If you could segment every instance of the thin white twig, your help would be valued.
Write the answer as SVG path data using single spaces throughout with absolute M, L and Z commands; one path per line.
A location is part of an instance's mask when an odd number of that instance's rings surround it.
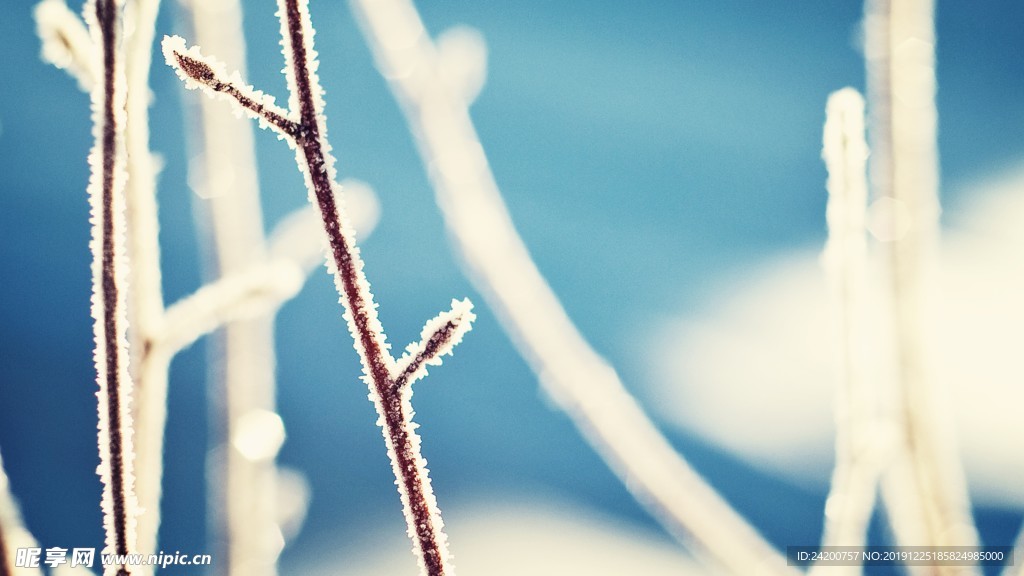
M 300 267 L 293 262 L 281 260 L 252 265 L 249 269 L 227 275 L 206 285 L 169 307 L 164 320 L 165 327 L 155 345 L 164 347 L 172 353 L 185 348 L 199 338 L 233 322 L 257 318 L 275 310 L 283 303 L 299 292 L 305 279 Z
M 868 79 L 872 158 L 871 181 L 875 198 L 894 208 L 886 215 L 890 236 L 887 248 L 890 285 L 896 385 L 892 400 L 897 409 L 893 417 L 900 428 L 901 455 L 888 471 L 883 482 L 883 498 L 900 544 L 973 546 L 978 543 L 954 430 L 948 391 L 934 372 L 931 339 L 936 330 L 930 323 L 935 316 L 936 269 L 939 228 L 938 170 L 934 14 L 933 0 L 872 0 L 865 5 L 865 52 Z M 932 567 L 930 574 L 978 574 L 974 567 Z
M 866 164 L 868 153 L 864 130 L 864 100 L 855 89 L 846 88 L 831 94 L 827 104 L 823 154 L 828 172 L 828 208 L 829 237 L 823 256 L 823 262 L 830 285 L 834 311 L 838 373 L 835 404 L 836 419 L 835 464 L 830 492 L 826 502 L 823 546 L 865 546 L 883 461 L 884 442 L 878 431 L 879 389 L 869 374 L 865 350 L 868 341 L 864 326 L 867 308 L 865 300 L 867 256 L 866 241 L 866 211 L 867 195 Z M 810 574 L 861 574 L 861 566 L 831 567 L 815 565 Z
M 262 458 L 253 458 L 237 448 L 236 438 L 262 436 L 248 433 L 246 425 L 256 414 L 276 415 L 277 384 L 275 376 L 274 317 L 271 313 L 300 290 L 308 271 L 292 260 L 268 261 L 252 128 L 250 124 L 225 115 L 216 102 L 205 98 L 198 101 L 200 124 L 193 140 L 200 153 L 192 167 L 201 166 L 201 176 L 191 175 L 199 184 L 197 201 L 204 207 L 213 243 L 213 268 L 220 277 L 219 283 L 233 283 L 232 277 L 249 278 L 265 285 L 246 288 L 249 311 L 256 315 L 224 317 L 224 329 L 209 345 L 217 362 L 209 368 L 212 396 L 218 399 L 211 410 L 211 418 L 224 435 L 214 439 L 215 453 L 223 454 L 218 468 L 210 475 L 210 494 L 219 501 L 212 509 L 220 511 L 214 519 L 216 537 L 223 543 L 224 573 L 230 576 L 276 576 L 278 557 L 285 543 L 278 522 L 278 469 L 275 461 L 278 445 L 269 446 Z M 193 31 L 198 42 L 225 58 L 244 74 L 246 47 L 242 27 L 242 3 L 238 0 L 226 0 L 214 3 L 197 0 L 188 3 Z M 321 255 L 319 238 L 301 247 L 313 257 Z M 236 304 L 229 304 L 221 312 L 244 312 Z M 249 273 L 256 261 L 256 274 Z
M 161 355 L 154 347 L 164 310 L 160 264 L 159 226 L 156 198 L 156 178 L 160 162 L 149 148 L 149 108 L 151 101 L 149 82 L 156 22 L 160 0 L 128 0 L 123 7 L 127 33 L 124 39 L 126 87 L 126 110 L 125 143 L 127 152 L 126 221 L 126 249 L 130 263 L 127 298 L 132 375 L 135 385 L 133 414 L 134 430 L 136 492 L 141 510 L 138 520 L 138 550 L 146 554 L 156 552 L 161 513 L 160 504 L 162 491 L 164 430 L 166 418 L 169 355 Z M 139 566 L 134 570 L 143 576 L 154 573 L 151 566 Z
M 781 556 L 676 453 L 624 386 L 612 367 L 590 347 L 579 333 L 532 260 L 512 222 L 468 114 L 467 90 L 450 84 L 445 78 L 469 78 L 471 74 L 441 73 L 442 64 L 413 4 L 405 0 L 354 0 L 350 3 L 358 16 L 362 30 L 415 135 L 422 161 L 429 171 L 445 221 L 465 262 L 466 270 L 549 393 L 639 501 L 672 535 L 704 552 L 734 572 L 743 575 L 795 573 Z M 478 58 L 448 59 L 444 62 L 475 62 Z
M 300 291 L 312 268 L 320 264 L 323 257 L 321 234 L 309 234 L 309 225 L 317 225 L 319 217 L 312 206 L 305 206 L 284 217 L 271 234 L 268 244 L 267 256 L 264 260 L 210 282 L 168 307 L 162 321 L 162 325 L 151 345 L 160 349 L 161 355 L 171 356 L 190 345 L 203 336 L 231 323 L 271 315 L 285 302 L 291 299 Z M 364 216 L 355 218 L 368 223 L 359 229 L 362 237 L 368 237 L 373 230 L 373 222 Z M 357 215 L 369 210 L 357 204 Z

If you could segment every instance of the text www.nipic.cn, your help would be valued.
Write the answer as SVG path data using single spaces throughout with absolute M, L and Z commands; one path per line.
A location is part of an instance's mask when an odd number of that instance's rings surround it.
M 66 564 L 73 568 L 81 566 L 89 568 L 93 567 L 96 557 L 96 548 L 74 548 L 70 549 L 57 547 L 48 548 L 31 547 L 16 549 L 15 567 L 37 568 L 44 564 L 52 568 Z M 178 552 L 171 554 L 161 552 L 157 554 L 129 554 L 125 555 L 109 554 L 100 554 L 100 563 L 104 566 L 158 566 L 165 568 L 172 566 L 204 566 L 212 564 L 212 556 L 208 554 L 189 555 Z

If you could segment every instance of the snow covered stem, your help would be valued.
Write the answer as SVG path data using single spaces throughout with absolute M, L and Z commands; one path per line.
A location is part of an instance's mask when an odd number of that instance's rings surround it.
M 87 3 L 85 15 L 95 43 L 100 49 L 102 66 L 100 79 L 92 93 L 95 145 L 89 161 L 92 169 L 89 188 L 91 202 L 93 271 L 93 312 L 96 342 L 95 358 L 99 387 L 99 445 L 101 460 L 99 471 L 104 486 L 103 505 L 107 552 L 122 555 L 135 552 L 135 529 L 137 506 L 134 490 L 132 432 L 130 409 L 132 384 L 128 369 L 126 294 L 127 270 L 124 209 L 125 171 L 124 127 L 125 85 L 120 37 L 121 33 L 120 7 L 115 0 L 94 0 Z M 127 567 L 106 568 L 106 574 L 128 575 Z
M 168 37 L 163 42 L 165 58 L 189 88 L 200 88 L 209 95 L 225 98 L 266 127 L 276 130 L 296 152 L 296 160 L 308 188 L 310 200 L 319 209 L 328 247 L 328 269 L 334 273 L 335 283 L 345 309 L 345 316 L 363 365 L 364 377 L 376 408 L 404 506 L 409 533 L 423 573 L 433 576 L 453 573 L 442 522 L 412 420 L 411 383 L 426 373 L 425 365 L 439 363 L 441 354 L 450 353 L 474 320 L 469 301 L 452 301 L 452 308 L 426 324 L 420 341 L 409 346 L 406 356 L 397 362 L 391 355 L 363 269 L 363 264 L 352 230 L 336 202 L 340 190 L 327 137 L 321 89 L 315 72 L 317 64 L 306 0 L 279 0 L 279 14 L 291 103 L 287 111 L 276 106 L 273 99 L 243 84 L 237 72 L 229 77 L 220 64 L 203 56 L 196 48 L 187 48 L 182 38 Z
M 864 325 L 866 316 L 866 212 L 867 196 L 866 165 L 868 150 L 865 140 L 863 97 L 851 87 L 832 93 L 828 100 L 823 141 L 823 155 L 828 171 L 828 200 L 827 215 L 829 234 L 823 258 L 832 298 L 838 372 L 835 403 L 836 423 L 836 459 L 831 488 L 826 504 L 823 546 L 864 546 L 875 501 L 875 495 L 887 445 L 877 431 L 879 391 L 867 369 L 865 350 L 868 340 Z M 829 567 L 815 566 L 811 574 L 828 573 L 861 574 L 861 567 Z
M 934 13 L 933 0 L 868 0 L 865 12 L 865 53 L 868 80 L 872 159 L 871 181 L 877 206 L 888 207 L 885 214 L 891 237 L 887 241 L 895 367 L 893 396 L 900 432 L 901 456 L 887 471 L 882 494 L 900 544 L 972 546 L 979 541 L 973 524 L 963 468 L 959 457 L 948 392 L 934 371 L 931 338 L 936 308 L 934 301 L 939 231 L 939 171 L 938 167 Z M 978 574 L 974 567 L 934 567 L 931 574 Z
M 124 193 L 125 253 L 129 263 L 126 302 L 131 375 L 134 386 L 132 407 L 135 485 L 140 511 L 137 520 L 137 547 L 142 553 L 156 551 L 159 520 L 168 367 L 174 355 L 217 327 L 244 319 L 268 323 L 270 314 L 298 292 L 311 267 L 310 256 L 318 260 L 320 238 L 276 231 L 267 253 L 221 269 L 223 276 L 167 308 L 162 295 L 155 178 L 160 161 L 149 151 L 149 74 L 159 0 L 127 0 L 122 8 L 123 29 L 128 30 L 124 38 L 123 133 L 127 179 Z M 101 45 L 82 21 L 62 0 L 42 0 L 34 10 L 44 59 L 65 70 L 86 90 L 102 83 Z M 227 232 L 223 219 L 214 222 L 214 230 L 219 239 L 248 223 L 235 212 Z M 291 228 L 296 220 L 306 221 L 312 210 L 308 208 L 287 219 L 277 229 Z M 262 237 L 262 223 L 256 214 L 255 225 Z M 142 574 L 150 572 L 146 566 L 133 569 Z M 256 352 L 261 359 L 269 357 L 265 352 Z M 228 148 L 237 149 L 238 138 Z
M 797 572 L 678 454 L 623 385 L 615 370 L 583 338 L 538 269 L 513 224 L 485 156 L 467 108 L 483 80 L 484 42 L 474 33 L 447 34 L 437 46 L 430 39 L 411 0 L 351 0 L 351 4 L 383 75 L 387 78 L 414 135 L 423 164 L 428 167 L 439 206 L 470 276 L 548 392 L 636 498 L 673 536 L 737 574 L 793 574 Z

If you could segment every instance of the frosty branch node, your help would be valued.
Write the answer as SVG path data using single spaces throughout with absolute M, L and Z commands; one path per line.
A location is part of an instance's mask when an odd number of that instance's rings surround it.
M 336 203 L 339 187 L 327 137 L 321 88 L 315 72 L 317 65 L 307 4 L 300 0 L 279 0 L 279 13 L 290 98 L 288 111 L 277 106 L 274 99 L 243 83 L 238 73 L 228 75 L 222 65 L 202 55 L 196 47 L 188 48 L 181 37 L 167 37 L 162 44 L 165 58 L 189 88 L 200 88 L 211 96 L 225 98 L 235 106 L 235 110 L 258 120 L 263 127 L 275 130 L 296 151 L 296 161 L 307 185 L 310 201 L 318 207 L 327 241 L 329 270 L 333 272 L 354 344 L 363 364 L 364 378 L 370 389 L 370 397 L 376 407 L 404 507 L 408 530 L 423 572 L 430 575 L 452 574 L 443 523 L 431 488 L 426 463 L 420 452 L 420 440 L 412 425 L 411 383 L 426 373 L 426 365 L 440 363 L 440 355 L 451 352 L 475 319 L 469 300 L 453 301 L 451 309 L 426 324 L 420 341 L 409 346 L 407 355 L 398 362 L 391 356 L 351 227 Z

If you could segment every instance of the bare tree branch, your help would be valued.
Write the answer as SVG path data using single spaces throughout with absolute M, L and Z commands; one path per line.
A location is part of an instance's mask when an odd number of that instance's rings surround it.
M 131 406 L 132 381 L 128 371 L 127 318 L 125 294 L 127 274 L 124 209 L 125 171 L 124 127 L 125 86 L 123 56 L 120 46 L 121 26 L 120 9 L 115 0 L 93 0 L 86 5 L 86 17 L 96 45 L 100 47 L 102 56 L 102 81 L 92 93 L 95 146 L 91 158 L 90 198 L 92 209 L 93 233 L 91 248 L 93 255 L 93 314 L 95 322 L 96 348 L 95 356 L 99 387 L 99 444 L 101 459 L 99 472 L 104 485 L 103 508 L 108 553 L 122 555 L 136 552 L 135 532 L 137 505 L 134 489 Z M 127 566 L 112 566 L 105 568 L 105 574 L 123 576 L 130 574 Z
M 221 65 L 201 55 L 197 48 L 187 49 L 182 38 L 164 38 L 164 56 L 189 88 L 200 88 L 209 95 L 227 98 L 240 111 L 260 121 L 261 126 L 276 130 L 296 152 L 296 160 L 307 184 L 310 201 L 318 207 L 328 246 L 328 269 L 333 272 L 355 347 L 362 361 L 365 380 L 378 413 L 404 507 L 408 531 L 423 573 L 432 576 L 454 574 L 441 518 L 412 420 L 411 389 L 408 385 L 396 386 L 399 373 L 394 359 L 390 354 L 351 226 L 340 210 L 337 200 L 339 187 L 323 114 L 322 90 L 315 72 L 317 65 L 307 4 L 304 0 L 279 0 L 279 12 L 286 64 L 285 71 L 291 95 L 291 110 L 287 112 L 275 106 L 272 99 L 244 85 L 237 73 L 228 77 Z M 469 328 L 472 317 L 469 302 L 452 306 L 462 312 L 460 322 L 442 315 L 441 326 L 428 325 L 424 333 L 440 339 L 424 343 L 424 363 L 449 350 Z M 402 380 L 406 382 L 423 369 L 421 363 Z M 449 318 L 453 320 L 451 330 L 444 327 Z

